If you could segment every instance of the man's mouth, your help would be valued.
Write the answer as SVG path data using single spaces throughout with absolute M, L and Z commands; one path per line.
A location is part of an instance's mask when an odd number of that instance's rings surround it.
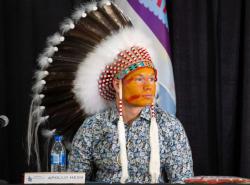
M 144 98 L 149 99 L 153 98 L 153 95 L 149 94 L 145 95 L 143 95 Z

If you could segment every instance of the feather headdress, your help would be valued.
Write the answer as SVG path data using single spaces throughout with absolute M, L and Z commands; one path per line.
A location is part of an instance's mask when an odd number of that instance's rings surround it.
M 105 109 L 110 105 L 108 100 L 104 99 L 100 94 L 98 80 L 100 76 L 106 68 L 106 66 L 111 64 L 116 60 L 119 53 L 126 50 L 130 50 L 134 46 L 142 47 L 147 49 L 148 54 L 154 61 L 154 53 L 148 38 L 140 31 L 134 28 L 129 20 L 117 6 L 110 1 L 106 0 L 98 2 L 93 2 L 80 7 L 72 14 L 71 18 L 65 20 L 60 27 L 60 31 L 47 39 L 47 47 L 38 59 L 39 68 L 35 74 L 35 83 L 32 88 L 33 92 L 33 98 L 31 103 L 27 138 L 28 150 L 28 162 L 34 158 L 36 162 L 37 170 L 48 171 L 48 158 L 51 138 L 56 132 L 64 136 L 64 141 L 66 146 L 70 151 L 70 144 L 75 133 L 84 120 L 86 116 L 90 115 Z M 143 51 L 141 57 L 147 57 Z

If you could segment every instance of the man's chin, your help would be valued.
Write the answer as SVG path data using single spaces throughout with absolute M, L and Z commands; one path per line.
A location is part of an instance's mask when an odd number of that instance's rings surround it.
M 136 102 L 130 102 L 129 104 L 134 107 L 144 107 L 152 105 L 153 101 L 154 100 L 146 100 L 148 101 Z

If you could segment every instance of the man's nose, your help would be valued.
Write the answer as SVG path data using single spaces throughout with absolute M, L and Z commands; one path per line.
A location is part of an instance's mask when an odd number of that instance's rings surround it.
M 152 85 L 148 80 L 146 81 L 145 82 L 143 88 L 145 90 L 151 90 L 152 89 Z

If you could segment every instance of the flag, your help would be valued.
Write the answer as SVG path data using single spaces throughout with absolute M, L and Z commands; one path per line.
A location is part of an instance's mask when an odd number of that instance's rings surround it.
M 166 4 L 166 0 L 116 0 L 115 1 L 124 13 L 130 17 L 132 22 L 134 26 L 142 30 L 153 40 L 154 46 L 157 52 L 157 61 L 154 62 L 158 71 L 158 82 L 156 103 L 162 108 L 166 111 L 170 113 L 175 115 L 176 111 L 176 104 L 175 87 L 174 82 L 173 71 L 170 56 L 170 50 L 169 31 L 167 13 Z

